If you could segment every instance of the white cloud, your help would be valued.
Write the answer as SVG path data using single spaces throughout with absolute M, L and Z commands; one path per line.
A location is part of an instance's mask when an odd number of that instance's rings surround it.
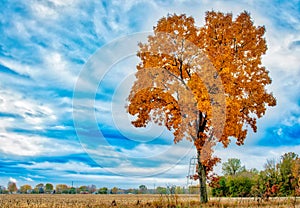
M 63 0 L 65 1 L 57 0 L 48 0 L 53 3 L 57 6 L 60 6 L 67 7 L 76 5 L 78 2 L 78 0 Z
M 188 142 L 181 144 L 172 145 L 168 147 L 161 145 L 149 145 L 141 144 L 131 150 L 121 148 L 117 148 L 121 150 L 116 150 L 112 148 L 107 148 L 100 146 L 98 150 L 93 150 L 85 148 L 87 152 L 99 165 L 94 167 L 82 162 L 74 161 L 71 160 L 65 163 L 55 162 L 33 162 L 29 164 L 19 164 L 18 167 L 26 168 L 28 170 L 43 170 L 53 172 L 67 173 L 71 171 L 80 174 L 86 173 L 91 174 L 95 173 L 103 175 L 109 175 L 113 174 L 120 175 L 127 177 L 149 177 L 155 175 L 166 175 L 170 174 L 174 177 L 184 177 L 187 173 L 188 161 L 194 152 L 193 146 L 191 149 L 191 143 Z M 158 151 L 154 152 L 156 148 Z
M 255 168 L 261 171 L 264 167 L 264 165 L 267 161 L 267 159 L 279 159 L 281 155 L 288 152 L 292 152 L 299 153 L 300 151 L 300 145 L 292 146 L 273 147 L 255 146 L 248 146 L 246 145 L 242 146 L 238 146 L 233 144 L 229 146 L 229 147 L 225 149 L 220 147 L 218 147 L 215 153 L 222 158 L 222 162 L 226 162 L 229 158 L 236 158 L 240 159 L 243 165 L 248 169 Z M 218 165 L 215 169 L 218 174 L 221 174 L 221 165 L 223 164 L 218 164 Z
M 21 75 L 29 76 L 32 70 L 32 67 L 28 65 L 24 64 L 23 65 L 20 61 L 16 61 L 11 59 L 0 57 L 0 63 L 5 66 L 13 70 Z
M 29 182 L 33 182 L 35 180 L 31 179 L 33 178 L 27 177 L 20 176 L 20 178 L 24 180 Z
M 104 144 L 110 145 L 108 143 L 103 141 L 98 143 L 98 140 L 96 140 L 91 144 L 87 144 L 83 143 L 84 148 L 91 158 L 101 166 L 105 171 L 113 173 L 118 175 L 141 177 L 148 177 L 154 175 L 163 174 L 171 169 L 178 168 L 176 167 L 184 164 L 188 165 L 187 160 L 194 154 L 195 150 L 191 142 L 187 141 L 183 141 L 177 144 L 172 144 L 173 142 L 171 138 L 168 138 L 171 144 L 167 145 L 155 144 L 149 144 L 141 142 L 140 144 L 132 148 L 127 149 L 121 146 L 105 146 Z M 90 148 L 97 144 L 101 144 L 95 149 Z
M 74 142 L 67 141 L 50 138 L 41 137 L 37 136 L 29 136 L 12 133 L 0 132 L 0 141 L 1 145 L 0 148 L 0 152 L 7 155 L 22 156 L 50 156 L 65 155 L 77 153 L 82 153 L 83 151 L 80 146 L 80 145 Z
M 0 123 L 3 123 L 2 128 L 6 128 L 10 127 L 17 128 L 23 128 L 27 129 L 31 128 L 36 129 L 42 129 L 47 126 L 57 122 L 57 116 L 53 110 L 52 111 L 53 106 L 46 104 L 41 104 L 37 101 L 32 99 L 28 97 L 26 98 L 20 93 L 16 91 L 8 89 L 0 89 L 0 97 L 1 101 L 0 106 L 2 113 L 12 114 L 16 116 L 9 118 L 4 118 L 5 122 L 2 120 Z M 22 121 L 22 123 L 15 124 L 15 121 Z
M 74 65 L 64 59 L 62 55 L 58 52 L 53 52 L 49 51 L 45 50 L 47 51 L 43 51 L 44 62 L 43 66 L 46 68 L 42 69 L 39 69 L 35 75 L 32 76 L 38 80 L 43 80 L 44 84 L 50 84 L 53 86 L 57 85 L 63 88 L 69 89 L 69 90 L 73 89 L 77 77 L 73 69 Z
M 36 3 L 32 3 L 31 6 L 33 13 L 39 18 L 48 18 L 52 19 L 53 18 L 57 18 L 59 13 L 53 8 L 49 7 L 41 2 L 34 2 Z
M 50 19 L 54 20 L 64 15 L 64 14 L 74 10 L 74 8 L 76 8 L 78 1 L 76 0 L 66 0 L 62 1 L 58 0 L 54 0 L 38 1 L 32 0 L 29 5 L 30 5 L 32 12 L 38 18 L 46 19 L 47 17 L 48 21 Z
M 88 172 L 93 173 L 98 172 L 102 172 L 102 168 L 98 167 L 92 167 L 82 162 L 70 161 L 65 163 L 51 162 L 46 161 L 44 162 L 33 162 L 30 164 L 19 164 L 18 167 L 22 167 L 28 169 L 48 170 L 65 172 L 72 171 L 79 173 L 84 172 L 84 173 Z
M 17 183 L 17 180 L 14 178 L 10 177 L 9 180 L 9 182 L 16 183 Z

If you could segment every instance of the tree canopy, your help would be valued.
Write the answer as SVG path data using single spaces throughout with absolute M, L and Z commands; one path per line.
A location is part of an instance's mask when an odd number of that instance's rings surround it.
M 223 174 L 226 175 L 236 175 L 238 173 L 243 171 L 244 169 L 245 171 L 245 167 L 241 165 L 241 163 L 240 159 L 234 158 L 229 158 L 227 162 L 223 163 L 222 168 Z
M 257 131 L 256 120 L 264 115 L 267 107 L 276 105 L 276 101 L 272 94 L 267 92 L 265 86 L 271 83 L 268 72 L 261 62 L 261 57 L 267 50 L 266 42 L 264 38 L 265 28 L 260 26 L 254 26 L 250 16 L 247 12 L 241 13 L 234 21 L 231 14 L 210 11 L 206 13 L 205 23 L 204 27 L 196 27 L 193 17 L 188 17 L 184 14 L 180 15 L 169 15 L 160 19 L 154 29 L 154 35 L 148 37 L 148 42 L 139 44 L 140 49 L 137 54 L 141 61 L 137 66 L 136 79 L 129 96 L 128 112 L 138 118 L 132 122 L 135 127 L 143 127 L 152 121 L 164 126 L 174 134 L 174 143 L 178 142 L 184 138 L 194 142 L 198 156 L 198 172 L 200 183 L 205 184 L 203 177 L 207 176 L 219 159 L 213 156 L 213 146 L 220 141 L 226 148 L 232 138 L 236 138 L 238 146 L 243 144 L 247 134 L 248 126 Z

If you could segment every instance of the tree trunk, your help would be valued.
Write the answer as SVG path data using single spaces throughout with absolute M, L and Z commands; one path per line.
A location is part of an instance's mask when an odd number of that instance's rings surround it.
M 201 154 L 199 150 L 197 152 L 198 167 L 198 171 L 200 190 L 200 202 L 202 203 L 206 203 L 208 202 L 208 198 L 206 182 L 206 170 L 205 166 L 201 163 Z

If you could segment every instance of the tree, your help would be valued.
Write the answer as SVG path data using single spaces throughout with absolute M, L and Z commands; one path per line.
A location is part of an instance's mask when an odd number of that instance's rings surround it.
M 44 184 L 42 183 L 40 183 L 36 185 L 34 189 L 34 193 L 44 193 Z
M 100 194 L 107 194 L 108 192 L 108 188 L 107 187 L 103 187 L 99 189 L 98 192 Z
M 266 176 L 268 180 L 272 185 L 280 183 L 279 182 L 279 173 L 280 175 L 279 171 L 278 166 L 276 163 L 275 159 L 269 159 L 264 166 L 265 170 L 264 171 Z M 265 181 L 267 181 L 266 179 Z
M 139 188 L 139 193 L 142 194 L 146 194 L 147 192 L 147 187 L 144 185 L 140 185 Z
M 17 187 L 16 183 L 11 181 L 9 181 L 8 184 L 7 188 L 9 192 L 9 193 L 13 193 L 17 191 L 18 190 Z
M 110 192 L 112 194 L 117 194 L 119 189 L 120 188 L 114 187 L 113 187 Z
M 295 182 L 294 180 L 294 187 L 295 191 L 294 193 L 295 197 L 297 194 L 299 197 L 300 193 L 300 158 L 298 158 L 294 160 L 292 166 L 292 174 L 294 178 Z
M 57 184 L 56 187 L 56 193 L 67 193 L 69 188 L 68 187 L 66 184 Z
M 213 180 L 213 184 L 211 184 L 212 188 L 212 196 L 216 197 L 220 197 L 227 196 L 228 194 L 228 188 L 226 184 L 226 177 L 222 176 L 223 177 L 216 177 L 214 181 Z
M 77 189 L 75 187 L 71 187 L 68 189 L 68 193 L 71 194 L 77 194 Z
M 154 35 L 148 37 L 148 43 L 139 43 L 139 50 L 137 54 L 141 61 L 137 66 L 136 80 L 128 97 L 128 112 L 137 118 L 132 124 L 136 127 L 144 127 L 151 121 L 164 126 L 173 133 L 175 144 L 184 138 L 193 142 L 197 151 L 198 164 L 197 173 L 200 185 L 200 196 L 201 202 L 208 202 L 207 194 L 206 179 L 213 166 L 221 160 L 213 155 L 213 148 L 217 142 L 221 142 L 226 148 L 230 142 L 230 138 L 236 138 L 238 146 L 243 144 L 247 134 L 247 126 L 251 127 L 253 131 L 257 132 L 256 120 L 264 115 L 267 107 L 276 105 L 276 101 L 272 94 L 266 91 L 265 86 L 272 83 L 267 70 L 262 66 L 261 57 L 266 51 L 266 43 L 264 38 L 265 28 L 254 26 L 249 14 L 245 12 L 241 13 L 234 21 L 231 14 L 225 14 L 212 11 L 206 13 L 205 25 L 199 28 L 195 26 L 193 18 L 185 15 L 169 15 L 160 19 L 154 29 Z
M 175 194 L 176 188 L 176 186 L 174 185 L 167 185 L 167 190 L 168 194 Z
M 80 186 L 79 189 L 80 193 L 88 193 L 89 189 L 88 186 L 84 185 Z
M 138 189 L 130 188 L 126 190 L 126 193 L 129 194 L 138 194 L 139 192 L 139 190 Z
M 96 185 L 93 184 L 87 187 L 89 193 L 93 193 L 96 192 L 97 189 Z
M 7 191 L 5 187 L 6 186 L 1 186 L 0 184 L 0 194 L 5 194 Z
M 212 187 L 212 194 L 213 196 L 222 197 L 229 197 L 227 196 L 234 197 L 244 197 L 257 196 L 259 195 L 259 191 L 257 185 L 258 181 L 258 170 L 254 169 L 247 170 L 244 166 L 241 171 L 234 174 L 227 174 L 224 176 L 218 177 L 217 176 L 215 181 L 212 182 L 214 183 L 209 185 Z
M 48 193 L 51 193 L 52 192 L 54 187 L 53 188 L 53 184 L 49 183 L 46 183 L 45 187 L 45 191 Z
M 293 166 L 298 158 L 298 156 L 296 153 L 292 152 L 290 152 L 283 154 L 281 157 L 280 163 L 278 165 L 279 172 L 280 176 L 281 184 L 281 192 L 287 194 L 285 195 L 290 195 L 294 190 L 295 185 L 294 187 L 293 183 L 295 180 L 293 173 Z
M 22 185 L 20 188 L 20 192 L 24 194 L 30 193 L 28 192 L 32 190 L 32 189 L 31 185 L 25 184 L 26 185 Z
M 178 186 L 176 186 L 175 193 L 176 194 L 184 194 L 185 192 L 184 187 Z
M 240 165 L 242 164 L 241 163 L 240 159 L 234 158 L 229 158 L 227 162 L 223 163 L 222 168 L 223 174 L 226 175 L 235 175 L 240 172 L 245 171 L 245 167 Z
M 167 188 L 158 186 L 156 189 L 156 193 L 161 194 L 167 194 Z

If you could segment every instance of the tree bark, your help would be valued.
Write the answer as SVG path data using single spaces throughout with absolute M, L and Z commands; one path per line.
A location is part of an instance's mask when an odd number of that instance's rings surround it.
M 208 198 L 206 182 L 206 170 L 205 166 L 201 163 L 201 154 L 199 150 L 197 152 L 198 168 L 197 173 L 198 171 L 199 182 L 200 188 L 199 186 L 200 192 L 200 202 L 202 203 L 206 203 L 208 202 Z

